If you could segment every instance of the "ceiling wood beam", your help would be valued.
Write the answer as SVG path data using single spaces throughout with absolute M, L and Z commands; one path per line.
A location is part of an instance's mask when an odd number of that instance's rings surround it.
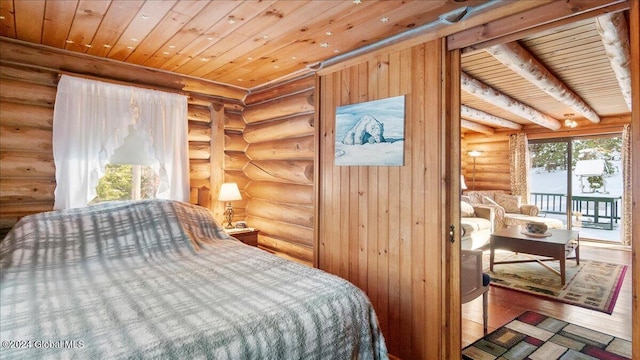
M 630 42 L 628 29 L 624 15 L 620 13 L 602 15 L 596 18 L 596 27 L 602 39 L 606 53 L 611 62 L 611 66 L 616 76 L 625 101 L 630 111 L 631 109 L 631 83 L 630 60 Z
M 461 117 L 465 118 L 469 120 L 478 121 L 487 125 L 494 125 L 500 127 L 515 129 L 522 129 L 522 125 L 517 123 L 488 113 L 465 105 L 461 105 Z
M 121 62 L 113 60 L 46 46 L 28 43 L 22 41 L 0 37 L 0 62 L 29 66 L 34 66 L 80 76 L 95 77 L 130 83 L 141 84 L 151 86 L 159 90 L 200 94 L 212 98 L 241 103 L 247 94 L 247 90 L 232 86 L 211 81 L 169 72 Z
M 505 38 L 510 36 L 510 41 L 524 37 L 527 32 L 539 32 L 546 25 L 551 24 L 553 28 L 559 26 L 561 21 L 572 22 L 582 18 L 592 17 L 602 11 L 612 12 L 625 10 L 629 8 L 629 0 L 593 0 L 589 1 L 573 0 L 541 2 L 531 2 L 538 5 L 537 7 L 507 16 L 472 27 L 467 27 L 463 30 L 447 37 L 447 49 L 450 50 L 471 47 L 475 49 L 481 49 L 493 44 L 506 42 Z
M 508 68 L 542 90 L 546 93 L 592 122 L 596 123 L 600 122 L 600 117 L 585 101 L 572 91 L 568 86 L 549 71 L 544 64 L 539 61 L 517 42 L 514 41 L 509 43 L 501 44 L 487 48 L 486 51 Z
M 470 130 L 486 134 L 487 135 L 493 135 L 495 131 L 494 129 L 488 126 L 484 125 L 478 123 L 463 119 L 461 119 L 461 127 Z
M 553 130 L 557 130 L 561 128 L 561 123 L 557 120 L 540 112 L 535 109 L 512 98 L 471 77 L 464 72 L 461 72 L 461 88 L 468 93 L 477 97 L 488 103 L 492 104 L 521 117 L 546 128 Z

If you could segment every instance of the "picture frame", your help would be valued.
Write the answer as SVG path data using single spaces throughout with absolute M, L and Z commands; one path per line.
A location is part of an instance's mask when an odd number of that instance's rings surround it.
M 403 95 L 359 103 L 336 107 L 335 146 L 335 165 L 340 166 L 404 166 L 405 96 Z

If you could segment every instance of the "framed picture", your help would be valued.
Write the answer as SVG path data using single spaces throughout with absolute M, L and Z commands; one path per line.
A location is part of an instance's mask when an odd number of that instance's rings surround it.
M 342 166 L 404 166 L 404 142 L 405 96 L 397 96 L 384 99 L 337 107 L 336 112 L 335 165 Z

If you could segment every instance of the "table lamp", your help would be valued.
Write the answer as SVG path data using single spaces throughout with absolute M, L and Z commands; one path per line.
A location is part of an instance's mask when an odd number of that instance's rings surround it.
M 225 216 L 227 223 L 223 226 L 228 229 L 233 228 L 232 221 L 234 213 L 231 201 L 241 200 L 242 198 L 236 183 L 223 183 L 221 187 L 219 195 L 218 200 L 227 202 L 225 212 Z

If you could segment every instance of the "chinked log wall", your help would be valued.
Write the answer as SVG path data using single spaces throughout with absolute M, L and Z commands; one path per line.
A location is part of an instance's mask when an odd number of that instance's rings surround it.
M 53 108 L 57 89 L 58 73 L 54 70 L 46 70 L 8 64 L 0 64 L 0 228 L 3 234 L 22 216 L 54 209 L 55 169 L 53 158 L 52 142 Z M 222 132 L 222 119 L 224 111 L 222 104 L 213 105 L 209 100 L 191 97 L 189 101 L 188 113 L 189 125 L 188 129 L 191 185 L 197 187 L 206 186 L 212 189 L 211 194 L 216 194 L 223 176 L 222 171 L 222 156 L 211 156 L 211 154 L 222 154 L 223 143 Z M 216 202 L 212 202 L 210 208 L 217 214 L 222 214 L 222 207 Z M 240 111 L 240 106 L 227 104 L 226 111 Z M 196 200 L 192 193 L 192 203 Z M 213 121 L 218 117 L 221 121 Z
M 225 169 L 227 178 L 238 179 L 248 199 L 246 206 L 246 218 L 249 225 L 260 229 L 259 246 L 283 257 L 310 265 L 313 263 L 314 147 L 314 110 L 315 76 L 309 76 L 259 90 L 249 95 L 245 101 L 247 106 L 240 117 L 246 125 L 242 131 L 242 137 L 237 133 L 237 129 L 226 128 Z
M 510 182 L 509 135 L 516 132 L 510 131 L 500 131 L 490 136 L 477 133 L 468 133 L 464 135 L 461 144 L 461 167 L 467 187 L 471 191 L 473 184 L 473 158 L 468 155 L 468 151 L 477 150 L 481 151 L 482 155 L 476 158 L 475 190 L 500 190 L 511 191 Z M 527 126 L 524 130 L 529 140 L 575 137 L 609 134 L 618 134 L 622 132 L 623 125 L 632 123 L 630 115 L 612 116 L 602 117 L 600 123 L 595 124 L 586 120 L 581 120 L 578 127 L 554 131 L 538 126 Z

